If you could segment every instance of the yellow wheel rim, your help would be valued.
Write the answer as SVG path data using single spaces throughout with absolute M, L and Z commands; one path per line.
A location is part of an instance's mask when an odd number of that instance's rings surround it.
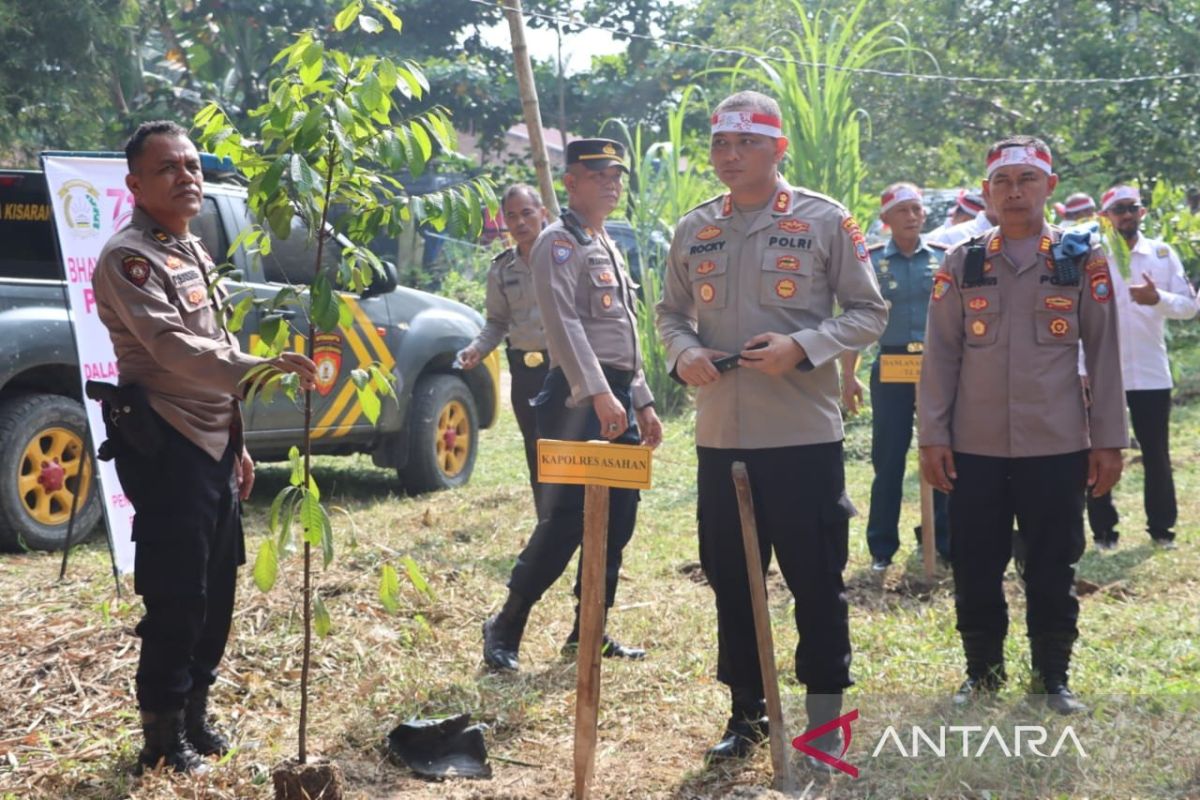
M 36 522 L 50 527 L 68 523 L 75 493 L 80 493 L 78 514 L 91 489 L 92 471 L 90 461 L 80 474 L 80 469 L 83 464 L 83 440 L 74 432 L 57 426 L 40 431 L 28 443 L 24 450 L 18 477 L 19 494 L 26 512 Z
M 470 454 L 471 438 L 470 420 L 465 405 L 456 399 L 445 405 L 439 414 L 435 441 L 437 461 L 440 469 L 448 477 L 454 478 L 465 469 Z

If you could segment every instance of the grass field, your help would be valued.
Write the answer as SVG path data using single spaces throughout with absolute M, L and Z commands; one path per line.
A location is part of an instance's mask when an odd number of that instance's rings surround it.
M 557 653 L 572 623 L 571 571 L 534 610 L 525 641 L 520 674 L 500 677 L 481 670 L 479 625 L 502 600 L 507 571 L 534 523 L 517 428 L 506 411 L 498 428 L 485 433 L 474 479 L 463 491 L 416 498 L 397 497 L 392 475 L 359 458 L 318 459 L 323 495 L 350 512 L 355 532 L 343 521 L 337 561 L 317 578 L 333 618 L 333 634 L 316 644 L 310 748 L 341 763 L 356 798 L 560 798 L 570 796 L 575 669 Z M 907 748 L 910 725 L 1008 725 L 1044 723 L 1051 731 L 1048 750 L 1067 724 L 1025 704 L 1028 658 L 1020 585 L 1010 573 L 1009 685 L 994 706 L 955 717 L 945 702 L 963 676 L 948 575 L 924 586 L 910 535 L 905 535 L 897 563 L 882 580 L 870 568 L 862 529 L 869 497 L 868 420 L 854 420 L 847 437 L 849 490 L 863 515 L 852 522 L 851 560 L 847 569 L 856 684 L 846 704 L 861 711 L 848 757 L 862 775 L 821 781 L 800 770 L 807 797 L 1200 797 L 1200 499 L 1200 404 L 1175 409 L 1173 442 L 1180 509 L 1179 550 L 1157 551 L 1142 531 L 1140 467 L 1129 466 L 1117 492 L 1123 542 L 1112 555 L 1089 550 L 1080 564 L 1082 620 L 1071 685 L 1099 711 L 1092 719 L 1070 721 L 1087 756 L 1006 758 L 998 747 L 963 758 L 954 733 L 945 758 L 906 758 L 893 747 L 872 755 L 885 726 L 896 725 Z M 270 766 L 295 753 L 299 678 L 298 563 L 289 563 L 272 594 L 261 595 L 243 570 L 235 629 L 214 699 L 221 721 L 233 731 L 239 749 L 206 778 L 129 775 L 140 741 L 133 691 L 140 605 L 127 579 L 117 601 L 103 543 L 94 540 L 73 553 L 68 583 L 57 584 L 58 555 L 0 555 L 0 595 L 7 629 L 0 654 L 0 798 L 268 798 Z M 610 798 L 767 798 L 771 777 L 766 747 L 740 768 L 705 770 L 700 760 L 727 716 L 727 692 L 715 680 L 715 612 L 696 560 L 694 462 L 690 420 L 672 420 L 656 459 L 655 488 L 643 496 L 638 530 L 628 551 L 611 632 L 651 651 L 645 663 L 605 663 L 595 795 Z M 383 740 L 394 725 L 405 719 L 465 712 L 485 723 L 495 774 L 491 781 L 424 782 L 388 760 Z M 776 574 L 768 579 L 790 737 L 804 730 L 803 693 L 793 680 L 791 653 L 796 637 L 783 584 Z M 405 582 L 402 611 L 388 615 L 377 598 L 379 568 L 389 562 L 404 576 L 403 558 L 413 558 L 430 587 L 424 592 Z M 270 499 L 287 478 L 282 466 L 263 466 L 247 519 L 248 551 L 254 552 Z M 916 480 L 910 473 L 903 531 L 916 524 Z

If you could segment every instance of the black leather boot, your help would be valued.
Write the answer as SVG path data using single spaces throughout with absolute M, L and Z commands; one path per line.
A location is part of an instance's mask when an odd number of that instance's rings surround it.
M 1003 652 L 1004 635 L 1000 634 L 971 632 L 961 634 L 967 663 L 967 678 L 951 698 L 955 706 L 965 706 L 986 695 L 996 694 L 1006 681 Z
M 1074 696 L 1067 684 L 1068 672 L 1075 634 L 1044 634 L 1030 637 L 1031 658 L 1033 674 L 1032 694 L 1044 694 L 1047 707 L 1059 714 L 1066 715 L 1086 713 L 1088 708 Z
M 606 632 L 602 636 L 601 653 L 604 658 L 622 658 L 632 660 L 643 660 L 646 656 L 645 649 L 626 646 L 611 637 Z M 579 607 L 576 605 L 574 625 L 561 650 L 561 655 L 573 657 L 577 653 L 579 636 Z
M 216 755 L 223 756 L 230 750 L 230 744 L 227 738 L 212 726 L 207 712 L 208 698 L 210 686 L 195 685 L 187 697 L 184 716 L 185 735 L 188 741 L 199 755 L 204 756 Z
M 752 753 L 756 746 L 768 738 L 768 722 L 765 709 L 765 701 L 761 696 L 761 690 L 738 687 L 731 687 L 732 703 L 732 712 L 724 730 L 721 740 L 704 754 L 706 763 L 743 759 Z
M 208 771 L 209 767 L 186 739 L 184 733 L 184 712 L 180 710 L 167 712 L 140 712 L 145 744 L 138 757 L 138 771 L 166 768 L 174 771 L 202 774 Z
M 519 666 L 518 658 L 520 645 L 524 630 L 532 604 L 511 590 L 500 612 L 486 620 L 483 625 L 483 657 L 486 665 L 493 669 L 504 671 L 516 671 Z
M 805 699 L 808 722 L 807 730 L 811 731 L 840 716 L 842 707 L 842 693 L 819 693 L 810 690 Z M 842 754 L 843 738 L 841 728 L 835 728 L 829 732 L 808 742 L 809 746 L 840 759 Z M 834 772 L 834 767 L 810 754 L 806 754 L 805 758 L 811 768 L 821 772 Z

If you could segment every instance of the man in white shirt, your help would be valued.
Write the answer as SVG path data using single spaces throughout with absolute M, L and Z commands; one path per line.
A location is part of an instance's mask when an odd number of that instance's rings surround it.
M 965 221 L 936 229 L 927 235 L 928 241 L 944 245 L 948 248 L 981 235 L 997 225 L 999 220 L 985 196 L 972 193 L 961 196 L 956 207 L 956 218 L 974 211 L 974 215 L 967 217 Z
M 1157 546 L 1174 547 L 1177 506 L 1169 453 L 1169 423 L 1172 381 L 1164 335 L 1165 319 L 1189 320 L 1197 314 L 1196 297 L 1174 248 L 1164 242 L 1140 235 L 1139 227 L 1146 212 L 1136 186 L 1116 185 L 1102 195 L 1101 212 L 1124 238 L 1130 249 L 1130 261 L 1125 271 L 1109 257 L 1113 293 L 1118 310 L 1121 362 L 1126 398 L 1134 433 L 1141 447 L 1144 470 L 1144 501 L 1148 532 Z M 1087 511 L 1097 548 L 1105 551 L 1116 547 L 1118 514 L 1110 494 L 1088 499 Z

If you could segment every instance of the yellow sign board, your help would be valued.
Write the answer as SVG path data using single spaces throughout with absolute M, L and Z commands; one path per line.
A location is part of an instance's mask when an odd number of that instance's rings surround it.
M 881 355 L 880 360 L 880 383 L 915 383 L 919 382 L 922 354 L 897 354 L 895 355 Z
M 537 443 L 538 470 L 537 477 L 539 482 L 554 484 L 589 484 L 632 489 L 651 489 L 652 450 L 649 446 L 617 444 L 599 441 L 582 442 L 539 439 Z

